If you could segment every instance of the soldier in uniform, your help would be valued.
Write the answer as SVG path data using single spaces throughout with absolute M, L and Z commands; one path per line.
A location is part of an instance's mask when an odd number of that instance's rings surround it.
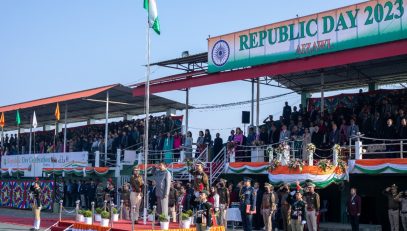
M 220 221 L 220 225 L 226 226 L 224 227 L 227 228 L 227 210 L 229 206 L 230 202 L 230 193 L 227 187 L 226 186 L 227 181 L 224 179 L 220 179 L 218 186 L 219 201 L 221 210 Z
M 290 229 L 290 212 L 291 207 L 289 199 L 290 199 L 290 188 L 289 184 L 286 184 L 281 187 L 280 186 L 279 195 L 279 199 L 281 203 L 280 207 L 281 215 L 283 223 L 283 230 L 285 231 L 289 231 Z
M 122 210 L 123 212 L 123 216 L 125 220 L 130 220 L 130 205 L 131 207 L 130 198 L 130 188 L 128 183 L 125 183 L 122 187 L 122 189 L 119 189 L 119 191 L 121 194 L 121 200 L 123 200 L 123 206 Z
M 198 197 L 199 197 L 199 192 L 203 190 L 209 191 L 209 179 L 207 175 L 204 171 L 203 166 L 201 163 L 197 163 L 195 169 L 191 169 L 190 172 L 194 177 L 194 184 L 195 196 Z
M 211 220 L 212 214 L 212 204 L 207 201 L 207 198 L 209 194 L 206 190 L 203 190 L 199 195 L 199 200 L 200 202 L 197 207 L 196 218 L 196 230 L 199 231 L 209 231 L 211 226 L 212 226 L 212 218 Z
M 143 194 L 142 190 L 143 190 L 144 183 L 141 175 L 140 174 L 140 170 L 136 165 L 133 169 L 133 174 L 130 179 L 131 190 L 130 197 L 131 207 L 135 206 L 135 210 L 134 219 L 135 219 L 134 223 L 138 225 L 139 214 L 141 201 L 142 201 Z
M 383 192 L 383 194 L 387 197 L 388 201 L 388 212 L 389 222 L 390 220 L 391 231 L 399 231 L 399 210 L 400 206 L 399 199 L 397 191 L 398 187 L 394 184 L 390 187 L 386 188 Z
M 272 231 L 272 215 L 276 208 L 276 200 L 275 195 L 272 191 L 272 185 L 266 182 L 264 188 L 265 186 L 266 191 L 263 193 L 262 197 L 260 210 L 263 217 L 263 219 L 265 226 L 265 231 Z
M 310 231 L 317 231 L 318 227 L 317 226 L 317 218 L 319 213 L 320 207 L 320 198 L 319 194 L 315 192 L 315 186 L 316 185 L 311 182 L 310 181 L 307 185 L 308 190 L 309 191 L 304 194 L 306 205 L 306 218 L 308 229 Z
M 299 190 L 295 192 L 295 199 L 291 200 L 291 215 L 290 213 L 291 220 L 290 225 L 291 223 L 291 230 L 294 231 L 303 231 L 304 225 L 305 224 L 307 223 L 305 217 L 305 207 L 306 207 L 305 203 L 302 199 L 302 195 L 301 190 Z
M 240 208 L 242 220 L 243 228 L 244 231 L 251 231 L 252 229 L 252 225 L 253 213 L 254 215 L 256 210 L 255 206 L 256 202 L 254 190 L 252 186 L 251 185 L 251 181 L 253 181 L 249 178 L 244 178 L 244 185 L 240 191 L 239 193 L 240 203 Z
M 40 220 L 41 222 L 40 215 L 42 206 L 40 197 L 41 195 L 41 189 L 39 184 L 39 180 L 37 177 L 35 181 L 30 187 L 30 194 L 32 211 L 33 211 L 35 217 L 34 220 L 34 224 L 32 229 L 30 230 L 40 230 Z

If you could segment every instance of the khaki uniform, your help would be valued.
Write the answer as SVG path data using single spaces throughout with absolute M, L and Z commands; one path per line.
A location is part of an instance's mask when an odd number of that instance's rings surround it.
M 201 190 L 200 187 L 201 183 L 203 186 L 203 190 L 209 191 L 209 179 L 206 173 L 204 172 L 200 172 L 192 170 L 190 171 L 194 178 L 194 190 L 198 192 L 202 191 Z
M 281 212 L 283 223 L 283 230 L 286 231 L 291 230 L 290 222 L 291 220 L 290 216 L 291 210 L 291 206 L 288 201 L 288 199 L 290 196 L 288 192 L 282 192 L 281 197 Z
M 138 176 L 133 175 L 130 180 L 130 184 L 132 189 L 132 193 L 131 191 L 130 196 L 131 209 L 134 205 L 135 207 L 135 212 L 134 216 L 136 222 L 139 218 L 140 206 L 142 199 L 142 195 L 143 197 L 142 191 L 144 183 L 141 175 L 136 175 Z
M 272 215 L 276 208 L 276 200 L 275 196 L 273 192 L 267 193 L 269 192 L 265 192 L 263 195 L 261 205 L 261 211 L 263 218 L 263 219 L 265 226 L 265 231 L 272 231 Z
M 318 193 L 314 193 L 308 192 L 304 194 L 304 196 L 306 204 L 306 220 L 308 228 L 309 231 L 317 231 L 317 213 L 319 212 L 320 208 L 320 198 Z
M 229 190 L 225 187 L 221 187 L 223 188 L 218 188 L 219 199 L 219 203 L 222 209 L 221 208 L 220 219 L 220 225 L 227 227 L 227 210 L 229 206 L 230 198 Z

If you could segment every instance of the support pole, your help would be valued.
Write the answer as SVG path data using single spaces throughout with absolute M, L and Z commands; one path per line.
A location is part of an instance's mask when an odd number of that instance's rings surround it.
M 252 79 L 252 87 L 251 102 L 251 126 L 255 125 L 254 124 L 254 97 L 255 91 L 254 93 L 255 89 L 254 91 L 255 87 L 254 89 L 255 81 L 255 79 Z
M 67 138 L 67 117 L 68 107 L 66 103 L 65 105 L 64 121 L 64 135 L 63 150 L 64 154 L 66 152 Z
M 105 154 L 105 158 L 107 155 L 107 151 L 108 145 L 107 147 L 108 131 L 108 127 L 109 111 L 109 91 L 107 91 L 106 94 L 106 105 L 105 122 L 105 149 L 104 147 Z M 106 165 L 106 157 L 105 159 L 105 167 Z
M 188 87 L 186 90 L 186 111 L 185 116 L 186 114 L 185 127 L 185 134 L 187 134 L 189 127 L 189 93 L 190 89 Z
M 324 114 L 324 106 L 325 108 L 324 101 L 324 73 L 321 73 L 321 111 L 320 113 L 322 117 Z
M 33 125 L 33 116 L 31 116 L 30 123 L 30 128 L 29 143 L 29 152 L 27 153 L 31 154 L 32 152 L 32 129 L 33 131 L 32 127 L 33 129 L 32 123 Z
M 258 133 L 260 132 L 259 129 L 259 120 L 260 106 L 259 102 L 260 104 L 260 78 L 257 78 L 257 88 L 256 105 L 256 125 Z

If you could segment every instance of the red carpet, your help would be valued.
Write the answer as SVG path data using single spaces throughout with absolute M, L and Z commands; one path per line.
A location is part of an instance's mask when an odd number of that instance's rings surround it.
M 21 217 L 22 218 L 17 217 L 5 216 L 0 216 L 0 222 L 18 225 L 22 225 L 31 227 L 33 226 L 34 218 L 29 218 L 29 219 Z M 43 228 L 47 228 L 51 226 L 57 222 L 57 219 L 49 219 L 44 218 L 40 220 L 42 221 L 41 222 L 40 226 Z
M 126 220 L 119 220 L 118 222 L 114 222 L 111 231 L 126 231 L 131 230 L 131 222 Z M 151 230 L 153 229 L 152 224 L 152 222 L 147 222 L 147 224 L 146 225 L 142 224 L 142 220 L 139 224 L 135 225 L 135 230 Z M 179 229 L 179 224 L 177 223 L 170 223 L 170 229 Z M 72 220 L 62 220 L 65 222 L 69 223 L 73 223 L 76 221 Z M 160 230 L 160 225 L 155 225 L 154 229 L 156 230 Z M 99 226 L 99 222 L 95 222 L 94 224 Z

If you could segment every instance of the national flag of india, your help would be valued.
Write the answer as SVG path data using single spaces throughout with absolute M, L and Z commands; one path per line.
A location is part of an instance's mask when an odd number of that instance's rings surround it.
M 160 26 L 159 22 L 157 9 L 156 0 L 144 0 L 144 10 L 145 8 L 148 12 L 148 17 L 149 25 L 159 36 L 160 34 Z

